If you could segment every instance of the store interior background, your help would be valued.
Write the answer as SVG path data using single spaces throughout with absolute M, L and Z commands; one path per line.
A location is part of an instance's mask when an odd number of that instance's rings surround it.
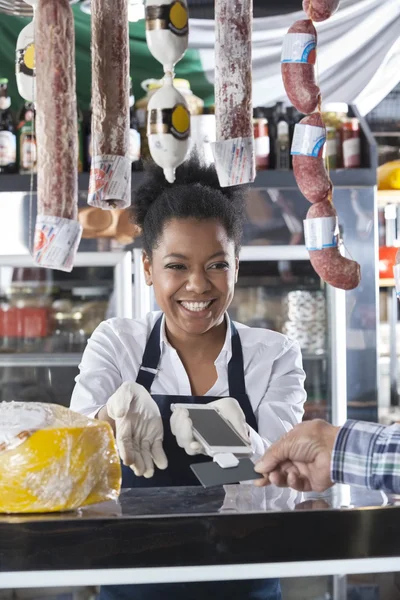
M 362 117 L 355 106 L 349 106 L 349 115 L 359 121 L 361 146 L 360 166 L 350 169 L 332 169 L 335 197 L 346 251 L 362 265 L 363 281 L 357 290 L 344 294 L 325 287 L 311 268 L 304 245 L 302 224 L 308 205 L 297 189 L 291 169 L 260 168 L 249 195 L 247 209 L 248 215 L 238 287 L 231 311 L 233 318 L 249 325 L 274 329 L 298 339 L 303 351 L 309 399 L 306 406 L 306 418 L 320 417 L 338 422 L 344 413 L 351 417 L 390 423 L 400 419 L 399 375 L 398 364 L 400 353 L 399 311 L 391 269 L 396 248 L 400 245 L 400 190 L 378 190 L 376 184 L 376 168 L 390 161 L 400 160 L 400 85 L 397 80 L 387 95 L 370 111 Z M 99 233 L 89 228 L 86 197 L 89 176 L 87 156 L 90 84 L 85 81 L 86 91 L 82 88 L 82 171 L 79 176 L 81 217 L 86 228 L 75 270 L 70 274 L 30 268 L 31 227 L 35 219 L 35 178 L 27 174 L 0 174 L 0 401 L 15 398 L 59 403 L 68 406 L 81 354 L 90 335 L 100 321 L 111 316 L 139 317 L 156 306 L 144 284 L 140 269 L 140 241 L 124 213 Z M 346 580 L 350 600 L 389 600 L 400 597 L 400 584 L 396 574 L 350 577 Z M 13 109 L 18 112 L 23 104 L 13 80 L 15 33 L 29 21 L 0 13 L 0 76 L 9 78 Z M 283 584 L 285 600 L 329 600 L 333 595 L 331 578 L 312 578 Z M 254 0 L 254 18 L 274 17 L 300 10 L 301 0 Z M 66 591 L 53 590 L 0 592 L 0 598 L 67 597 L 75 600 L 92 597 L 93 589 Z M 213 0 L 188 0 L 191 19 L 213 19 Z M 202 90 L 211 88 L 201 72 L 178 74 L 189 81 L 196 99 Z M 135 76 L 135 59 L 132 55 L 132 75 L 136 104 L 145 94 Z M 138 161 L 132 174 L 133 194 L 141 180 L 141 165 Z M 146 78 L 157 78 L 161 75 L 160 66 L 149 58 L 147 63 L 155 68 L 146 72 Z M 210 97 L 194 116 L 212 116 Z M 89 46 L 77 48 L 77 57 L 86 57 L 85 69 L 90 62 Z M 79 2 L 73 8 L 82 28 L 81 7 L 89 3 Z M 18 333 L 8 322 L 10 313 L 19 322 Z M 267 118 L 262 105 L 256 118 Z M 197 64 L 195 55 L 191 54 L 192 64 Z

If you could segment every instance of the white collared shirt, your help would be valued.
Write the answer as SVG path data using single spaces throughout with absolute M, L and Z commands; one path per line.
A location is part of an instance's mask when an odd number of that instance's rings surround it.
M 252 446 L 257 455 L 261 455 L 270 444 L 301 421 L 304 411 L 303 406 L 307 396 L 304 387 L 305 374 L 302 367 L 302 359 L 299 344 L 278 333 L 266 329 L 250 328 L 235 322 L 242 345 L 246 391 L 258 424 L 259 436 L 251 429 Z M 152 311 L 143 319 L 131 319 L 113 318 L 100 324 L 91 336 L 83 355 L 71 401 L 71 410 L 93 417 L 123 382 L 136 380 L 147 341 L 154 325 L 161 313 Z M 191 395 L 190 381 L 177 352 L 168 342 L 165 331 L 165 317 L 163 317 L 160 340 L 161 354 L 159 368 L 151 388 L 152 394 L 177 395 Z M 227 335 L 222 349 L 215 362 L 217 381 L 204 396 L 229 397 L 228 364 L 232 355 L 230 327 L 227 327 Z

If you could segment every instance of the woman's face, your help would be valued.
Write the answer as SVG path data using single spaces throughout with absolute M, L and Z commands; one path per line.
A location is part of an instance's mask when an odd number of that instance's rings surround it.
M 168 328 L 172 334 L 178 335 L 183 332 L 198 335 L 205 333 L 222 322 L 224 315 L 232 300 L 238 272 L 238 260 L 235 256 L 234 242 L 228 239 L 225 228 L 216 220 L 200 221 L 193 219 L 173 219 L 166 224 L 157 248 L 153 250 L 152 260 L 145 256 L 143 260 L 147 285 L 153 285 L 156 301 L 165 314 Z

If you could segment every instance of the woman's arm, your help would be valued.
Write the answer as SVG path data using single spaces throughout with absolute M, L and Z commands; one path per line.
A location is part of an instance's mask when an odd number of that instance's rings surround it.
M 114 421 L 108 416 L 105 405 L 110 396 L 119 388 L 123 381 L 119 367 L 122 358 L 125 354 L 125 350 L 116 334 L 108 322 L 103 322 L 97 328 L 92 335 L 83 354 L 82 360 L 79 366 L 80 372 L 76 379 L 76 384 L 72 395 L 70 409 L 90 417 L 108 421 L 114 427 Z
M 256 459 L 260 457 L 271 444 L 301 421 L 304 413 L 304 404 L 306 400 L 306 393 L 304 387 L 305 376 L 300 348 L 297 342 L 291 342 L 284 351 L 274 362 L 266 392 L 255 414 L 258 425 L 258 434 L 250 427 L 251 440 Z

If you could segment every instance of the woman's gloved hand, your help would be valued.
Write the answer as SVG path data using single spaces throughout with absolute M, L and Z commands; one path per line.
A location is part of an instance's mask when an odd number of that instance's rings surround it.
M 158 406 L 144 387 L 134 382 L 124 382 L 109 399 L 106 405 L 108 415 L 115 421 L 116 437 L 116 442 L 122 462 L 133 470 L 135 475 L 150 478 L 154 475 L 154 464 L 160 469 L 167 469 L 168 461 L 163 449 L 163 443 L 164 432 L 162 420 Z
M 176 408 L 172 414 L 170 421 L 171 430 L 176 439 L 179 446 L 185 450 L 188 455 L 207 454 L 202 444 L 194 438 L 192 427 L 192 422 L 189 416 L 189 411 L 185 408 Z M 250 442 L 250 432 L 243 412 L 238 402 L 233 398 L 229 397 L 214 401 L 208 404 L 209 407 L 216 407 L 222 416 L 227 420 L 242 439 Z

